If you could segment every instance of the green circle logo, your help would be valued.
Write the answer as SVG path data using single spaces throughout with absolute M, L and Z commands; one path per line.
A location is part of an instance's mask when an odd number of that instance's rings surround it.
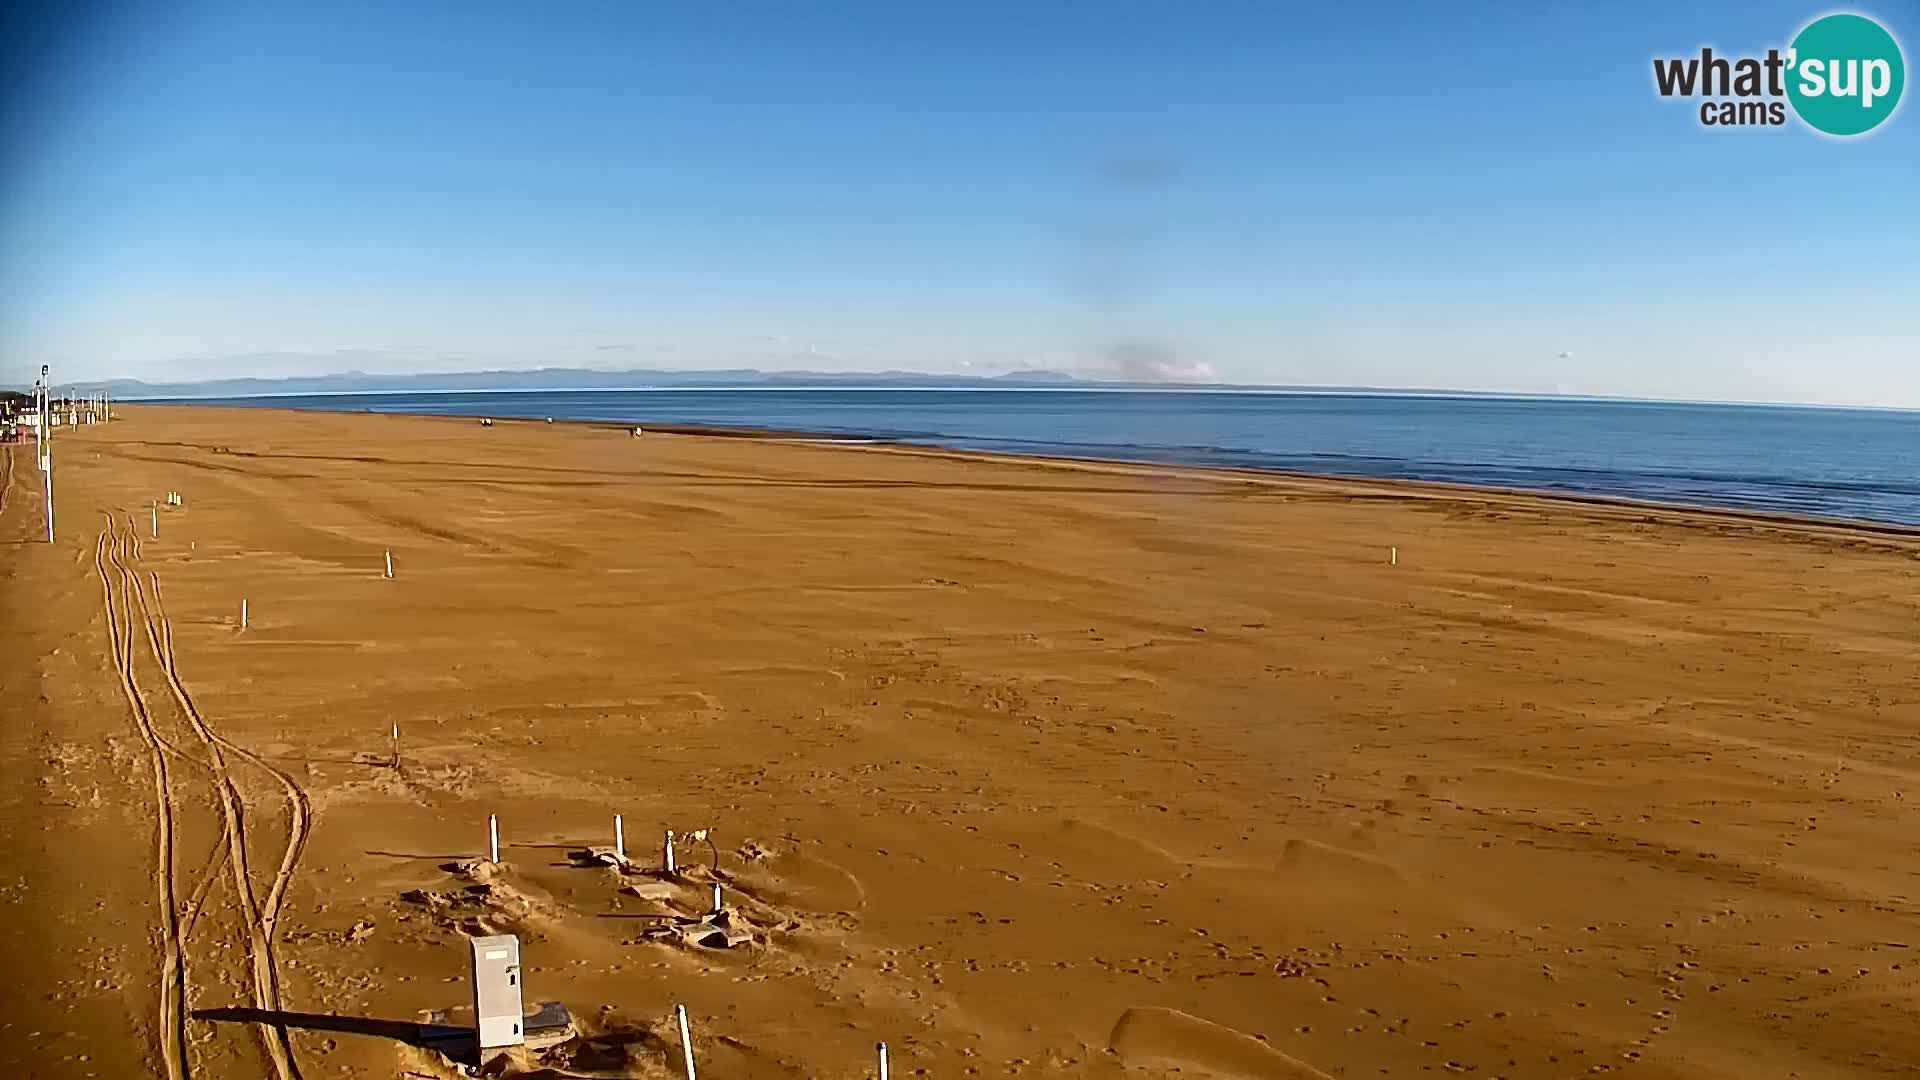
M 1812 22 L 1795 37 L 1788 52 L 1788 96 L 1796 113 L 1811 127 L 1834 136 L 1855 136 L 1869 131 L 1887 119 L 1898 105 L 1904 86 L 1904 62 L 1899 46 L 1890 33 L 1874 20 L 1855 14 L 1832 14 Z

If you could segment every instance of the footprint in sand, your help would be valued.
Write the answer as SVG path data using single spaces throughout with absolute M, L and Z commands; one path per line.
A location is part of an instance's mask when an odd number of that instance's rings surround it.
M 1127 1067 L 1156 1071 L 1177 1070 L 1183 1074 L 1199 1073 L 1264 1080 L 1331 1080 L 1330 1075 L 1269 1046 L 1244 1033 L 1174 1009 L 1158 1007 L 1137 1007 L 1124 1011 L 1109 1036 L 1109 1048 Z

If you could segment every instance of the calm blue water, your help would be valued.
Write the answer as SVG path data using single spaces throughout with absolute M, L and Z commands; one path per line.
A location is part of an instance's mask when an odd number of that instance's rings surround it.
M 964 449 L 1289 470 L 1340 476 L 1434 480 L 1920 525 L 1920 413 L 1778 407 L 1361 394 L 1184 393 L 1084 391 L 777 390 L 771 389 L 334 395 L 208 400 L 204 403 L 288 408 L 742 426 L 867 436 Z

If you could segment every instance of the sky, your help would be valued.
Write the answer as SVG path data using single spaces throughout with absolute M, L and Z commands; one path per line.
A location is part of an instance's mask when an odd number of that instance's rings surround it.
M 1831 7 L 1769 2 L 1388 4 L 676 3 L 213 3 L 9 5 L 0 88 L 0 383 L 21 383 L 50 363 L 56 382 L 550 367 L 1070 372 L 1089 377 L 1468 389 L 1920 407 L 1920 107 L 1910 102 L 1869 137 L 1838 141 L 1803 127 L 1704 129 L 1695 104 L 1656 96 L 1653 57 L 1765 53 Z M 1920 57 L 1920 3 L 1890 0 L 1852 9 L 1877 18 Z

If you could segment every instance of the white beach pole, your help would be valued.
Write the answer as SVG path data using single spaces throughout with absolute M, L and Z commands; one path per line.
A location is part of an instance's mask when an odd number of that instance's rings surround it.
M 400 766 L 400 747 L 398 734 L 397 721 L 392 726 L 391 736 L 392 740 L 392 766 L 397 771 Z
M 248 622 L 248 605 L 247 600 L 243 598 L 240 608 L 240 627 L 243 629 L 247 628 Z
M 393 578 L 394 574 L 391 553 L 388 549 L 385 554 L 385 577 L 389 579 Z
M 623 864 L 627 861 L 624 852 L 624 837 L 622 816 L 617 813 L 614 817 L 614 848 L 616 859 Z
M 695 1063 L 686 1010 L 683 1005 L 676 1005 L 675 1010 L 683 1051 L 686 1080 L 696 1080 Z
M 47 460 L 47 465 L 43 472 L 43 499 L 45 510 L 47 543 L 54 544 L 54 526 L 53 495 L 50 462 L 50 456 Z
M 676 865 L 674 845 L 674 833 L 669 829 L 665 835 L 663 865 L 665 873 L 671 874 L 676 872 Z
M 722 885 L 718 882 L 712 883 L 712 914 L 717 915 L 723 912 L 722 895 Z
M 1397 566 L 1397 547 L 1390 547 L 1390 565 Z
M 500 863 L 499 848 L 499 833 L 496 815 L 489 814 L 490 842 L 490 862 L 496 865 Z
M 151 534 L 153 538 L 157 539 L 157 507 L 150 505 L 151 525 Z
M 888 1047 L 885 1042 L 877 1043 L 878 1062 L 878 1074 L 879 1080 L 889 1080 L 889 1060 Z

